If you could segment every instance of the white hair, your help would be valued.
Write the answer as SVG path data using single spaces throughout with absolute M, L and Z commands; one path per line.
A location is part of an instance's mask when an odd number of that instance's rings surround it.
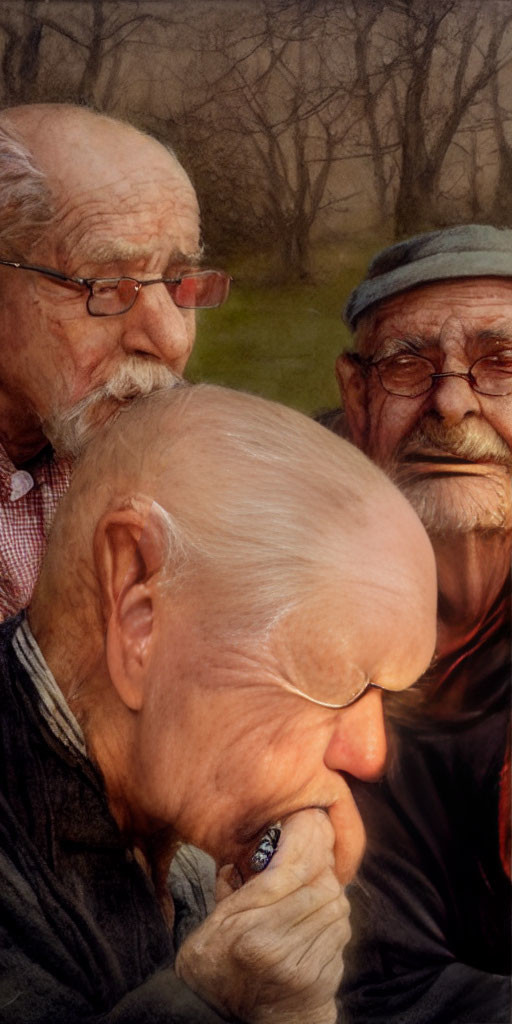
M 50 227 L 56 212 L 51 186 L 44 171 L 38 164 L 37 158 L 24 138 L 22 127 L 15 128 L 16 112 L 31 109 L 29 105 L 25 107 L 7 108 L 0 113 L 0 258 L 23 261 Z M 153 138 L 149 133 L 121 119 L 100 113 L 88 108 L 69 104 L 40 104 L 41 111 L 54 109 L 56 113 L 82 113 L 121 125 L 137 133 L 143 138 Z M 170 145 L 163 141 L 163 148 L 177 161 L 176 154 Z
M 280 617 L 316 591 L 322 578 L 332 586 L 350 555 L 351 576 L 354 575 L 353 539 L 361 543 L 360 531 L 377 496 L 391 499 L 396 488 L 358 449 L 296 411 L 254 396 L 209 385 L 179 385 L 133 401 L 104 431 L 100 431 L 76 466 L 70 491 L 61 505 L 50 540 L 46 569 L 51 568 L 55 587 L 67 575 L 73 577 L 72 559 L 77 553 L 90 562 L 95 524 L 104 510 L 135 505 L 142 494 L 154 501 L 166 532 L 167 560 L 164 586 L 172 588 L 208 586 L 231 632 L 267 632 Z
M 30 150 L 19 133 L 12 127 L 7 128 L 0 125 L 0 258 L 19 260 L 26 258 L 55 215 L 51 193 L 44 173 L 38 166 Z

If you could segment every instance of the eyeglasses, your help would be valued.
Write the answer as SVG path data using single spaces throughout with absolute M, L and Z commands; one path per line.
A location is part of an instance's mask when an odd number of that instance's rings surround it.
M 385 391 L 396 396 L 412 398 L 425 394 L 432 389 L 437 381 L 449 377 L 457 377 L 467 381 L 473 390 L 484 395 L 497 397 L 512 394 L 512 350 L 504 350 L 493 354 L 481 357 L 472 363 L 467 372 L 452 372 L 438 373 L 434 364 L 427 358 L 406 353 L 397 354 L 374 361 L 362 357 L 355 353 L 350 353 L 350 358 L 368 371 L 375 368 L 381 384 Z
M 86 303 L 87 312 L 93 317 L 104 317 L 126 313 L 132 308 L 142 288 L 152 285 L 164 284 L 175 305 L 183 309 L 214 308 L 223 304 L 228 297 L 232 278 L 223 271 L 211 270 L 185 272 L 174 278 L 157 278 L 142 281 L 131 277 L 113 278 L 93 278 L 71 277 L 53 269 L 6 260 L 0 260 L 1 265 L 38 273 L 62 283 L 67 283 L 89 289 L 89 294 Z

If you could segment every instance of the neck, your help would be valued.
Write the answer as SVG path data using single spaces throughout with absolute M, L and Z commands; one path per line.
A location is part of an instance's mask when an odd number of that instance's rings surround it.
M 132 774 L 135 719 L 119 698 L 111 681 L 104 653 L 104 638 L 92 611 L 78 624 L 73 610 L 68 610 L 57 602 L 51 602 L 40 582 L 28 613 L 29 625 L 46 662 L 71 710 L 82 728 L 89 757 L 101 771 L 111 814 L 123 834 L 144 850 L 150 828 L 144 817 L 135 812 L 139 802 L 132 793 L 133 787 Z
M 504 589 L 510 576 L 512 545 L 512 534 L 505 530 L 484 533 L 448 534 L 441 537 L 431 537 L 437 563 L 439 596 L 438 613 L 438 656 L 442 657 L 450 654 L 463 646 L 471 636 L 481 629 Z

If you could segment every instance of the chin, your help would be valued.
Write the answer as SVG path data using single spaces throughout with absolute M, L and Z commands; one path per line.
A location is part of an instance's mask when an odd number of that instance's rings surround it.
M 70 408 L 54 410 L 42 424 L 43 432 L 51 443 L 57 455 L 78 457 L 95 433 L 103 426 L 124 406 L 136 398 L 142 397 L 162 388 L 173 387 L 184 382 L 168 367 L 159 363 L 155 364 L 133 357 L 122 364 L 118 370 L 107 382 L 83 397 Z
M 448 534 L 466 534 L 474 532 L 492 532 L 498 530 L 512 530 L 512 507 L 510 478 L 500 473 L 499 477 L 494 475 L 474 477 L 463 475 L 446 479 L 427 480 L 408 484 L 402 487 L 403 492 L 413 506 L 428 533 L 432 536 Z
M 95 395 L 84 399 L 67 413 L 57 414 L 43 423 L 43 430 L 57 455 L 74 458 L 78 457 L 96 433 L 100 429 L 117 413 L 121 406 L 127 404 L 128 399 L 121 401 L 115 398 Z

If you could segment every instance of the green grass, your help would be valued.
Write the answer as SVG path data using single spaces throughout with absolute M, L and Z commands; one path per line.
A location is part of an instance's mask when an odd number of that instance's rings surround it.
M 316 252 L 314 266 L 315 284 L 271 285 L 265 283 L 264 276 L 269 273 L 269 260 L 260 254 L 247 257 L 229 268 L 235 280 L 229 302 L 219 310 L 205 311 L 199 315 L 196 347 L 186 375 L 193 380 L 205 380 L 240 389 L 245 389 L 284 403 L 310 414 L 318 410 L 336 407 L 340 403 L 334 373 L 334 363 L 339 352 L 350 344 L 350 334 L 341 319 L 341 310 L 350 291 L 363 276 L 372 248 L 358 243 L 344 245 Z

